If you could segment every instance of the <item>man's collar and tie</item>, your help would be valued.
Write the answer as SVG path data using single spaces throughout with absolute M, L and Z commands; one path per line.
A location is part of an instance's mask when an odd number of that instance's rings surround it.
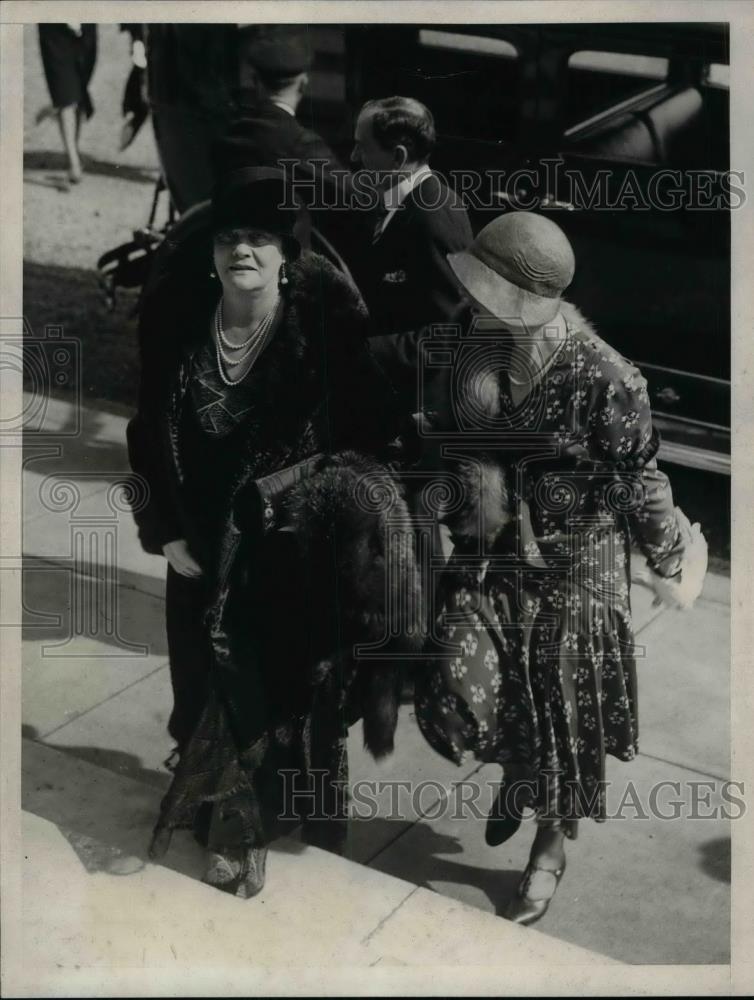
M 272 101 L 274 105 L 288 113 L 290 116 L 295 117 L 296 115 L 296 111 L 291 105 L 284 101 L 279 99 L 276 99 Z
M 432 172 L 428 164 L 424 164 L 407 177 L 402 178 L 399 182 L 381 193 L 380 203 L 376 210 L 375 226 L 373 232 L 373 243 L 377 241 L 384 231 L 393 215 L 401 206 L 412 190 L 426 179 Z

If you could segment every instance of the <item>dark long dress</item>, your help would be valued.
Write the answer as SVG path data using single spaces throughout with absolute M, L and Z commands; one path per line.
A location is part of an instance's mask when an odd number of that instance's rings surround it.
M 57 110 L 75 104 L 87 118 L 92 116 L 94 109 L 88 88 L 94 70 L 97 53 L 97 26 L 93 24 L 81 24 L 81 35 L 77 35 L 66 23 L 44 23 L 39 25 L 39 40 L 44 71 L 52 103 Z
M 294 792 L 308 789 L 307 778 L 313 771 L 327 772 L 330 781 L 319 784 L 315 809 L 331 818 L 331 823 L 313 822 L 307 828 L 308 841 L 339 850 L 345 836 L 345 802 L 347 717 L 340 711 L 343 698 L 332 695 L 339 678 L 314 693 L 306 682 L 307 629 L 305 576 L 292 533 L 248 531 L 245 550 L 237 559 L 246 566 L 247 579 L 235 598 L 234 633 L 243 636 L 247 725 L 254 728 L 250 716 L 258 716 L 257 727 L 262 734 L 241 756 L 219 692 L 211 680 L 212 656 L 205 618 L 209 599 L 204 581 L 168 575 L 168 613 L 177 619 L 169 634 L 171 670 L 175 702 L 168 729 L 185 757 L 163 808 L 159 829 L 191 824 L 196 816 L 197 803 L 220 801 L 234 841 L 262 844 L 285 828 L 285 815 L 294 824 L 307 817 L 300 804 L 315 806 L 305 794 L 295 801 Z M 208 341 L 195 355 L 180 422 L 180 458 L 192 526 L 191 551 L 211 579 L 224 525 L 223 508 L 244 463 L 243 439 L 254 432 L 254 422 L 269 416 L 260 411 L 257 386 L 265 377 L 265 351 L 239 385 L 229 387 L 220 379 L 213 342 Z M 284 315 L 281 307 L 267 335 L 267 344 L 274 337 Z M 292 619 L 298 626 L 292 634 L 287 626 Z M 281 774 L 297 775 L 287 782 Z
M 158 857 L 168 845 L 172 828 L 191 828 L 210 802 L 223 802 L 238 815 L 242 843 L 258 845 L 277 835 L 280 814 L 303 819 L 307 842 L 339 849 L 345 833 L 346 727 L 362 714 L 376 753 L 390 752 L 395 712 L 382 710 L 392 698 L 394 663 L 371 667 L 352 695 L 353 665 L 348 653 L 356 643 L 377 641 L 383 634 L 387 554 L 376 559 L 388 514 L 364 512 L 353 501 L 363 463 L 378 479 L 391 477 L 379 460 L 400 429 L 400 415 L 388 383 L 372 360 L 364 337 L 366 311 L 355 287 L 320 256 L 303 252 L 290 266 L 278 325 L 241 386 L 229 393 L 218 380 L 208 327 L 220 294 L 203 269 L 185 268 L 177 258 L 142 306 L 140 329 L 142 368 L 137 412 L 128 427 L 129 459 L 143 486 L 133 510 L 143 548 L 158 554 L 170 540 L 184 539 L 205 573 L 198 580 L 168 572 L 168 638 L 175 703 L 169 727 L 178 745 L 178 761 L 156 825 L 152 854 Z M 331 468 L 310 478 L 311 495 L 289 491 L 273 503 L 277 521 L 263 520 L 258 482 L 323 454 Z M 285 811 L 293 786 L 281 771 L 293 772 L 301 797 Z M 347 592 L 338 587 L 341 577 L 349 580 Z
M 507 375 L 497 376 L 500 418 L 517 418 L 517 428 L 536 433 L 536 442 L 507 452 L 504 443 L 495 458 L 507 469 L 511 520 L 494 545 L 483 584 L 468 563 L 479 565 L 477 538 L 458 546 L 442 583 L 437 639 L 456 645 L 455 655 L 435 656 L 416 687 L 417 718 L 425 736 L 436 751 L 459 763 L 469 754 L 483 761 L 524 765 L 534 783 L 533 803 L 542 813 L 571 821 L 588 815 L 601 821 L 605 815 L 605 754 L 630 761 L 638 750 L 638 714 L 635 653 L 629 591 L 631 533 L 656 571 L 668 577 L 679 571 L 682 552 L 670 486 L 653 459 L 656 449 L 645 382 L 638 371 L 600 339 L 571 306 L 564 306 L 568 332 L 547 373 L 542 393 L 515 408 Z

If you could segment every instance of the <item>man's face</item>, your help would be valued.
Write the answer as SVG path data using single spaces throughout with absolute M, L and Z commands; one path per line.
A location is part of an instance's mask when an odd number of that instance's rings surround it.
M 354 136 L 354 145 L 351 157 L 351 162 L 354 166 L 373 173 L 383 173 L 390 174 L 398 169 L 394 151 L 384 149 L 376 140 L 372 131 L 372 112 L 362 112 L 357 119 Z

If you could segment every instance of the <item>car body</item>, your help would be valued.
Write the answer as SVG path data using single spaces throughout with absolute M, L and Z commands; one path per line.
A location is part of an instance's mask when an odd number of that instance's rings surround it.
M 566 231 L 576 251 L 577 271 L 568 295 L 610 344 L 639 366 L 647 379 L 665 461 L 725 474 L 730 473 L 730 212 L 743 197 L 741 179 L 729 171 L 728 29 L 727 24 L 695 23 L 310 25 L 308 30 L 314 52 L 309 94 L 297 113 L 302 122 L 320 132 L 346 163 L 352 143 L 353 118 L 366 99 L 397 94 L 417 97 L 431 108 L 439 131 L 432 166 L 466 197 L 475 231 L 500 212 L 527 208 L 550 214 Z M 172 156 L 156 130 L 164 162 L 177 172 L 187 170 L 185 157 Z M 352 246 L 348 237 L 339 249 L 347 263 Z M 217 28 L 195 25 L 197 37 Z M 186 135 L 198 142 L 194 125 Z M 228 47 L 225 34 L 216 44 Z
M 346 101 L 355 109 L 365 100 L 395 92 L 419 98 L 433 111 L 439 135 L 432 166 L 464 192 L 475 230 L 499 212 L 527 208 L 550 214 L 568 234 L 576 251 L 577 273 L 567 295 L 615 348 L 638 365 L 648 380 L 655 421 L 663 439 L 661 457 L 666 461 L 722 473 L 730 472 L 730 210 L 741 201 L 740 179 L 729 174 L 728 69 L 728 33 L 725 24 L 441 25 L 368 25 L 345 29 Z

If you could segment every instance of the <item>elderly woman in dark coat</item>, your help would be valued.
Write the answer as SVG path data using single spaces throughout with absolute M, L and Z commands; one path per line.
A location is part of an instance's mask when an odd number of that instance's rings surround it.
M 355 288 L 323 258 L 299 250 L 293 212 L 281 209 L 283 176 L 272 169 L 238 171 L 225 182 L 213 201 L 213 252 L 204 251 L 198 271 L 180 246 L 141 311 L 142 375 L 138 412 L 128 427 L 131 464 L 147 485 L 146 501 L 133 509 L 144 549 L 168 557 L 166 612 L 174 707 L 168 727 L 177 744 L 178 764 L 155 831 L 153 854 L 164 850 L 173 827 L 190 826 L 211 847 L 206 882 L 247 897 L 263 887 L 266 846 L 284 814 L 305 821 L 308 841 L 337 847 L 343 836 L 346 725 L 365 708 L 365 738 L 376 756 L 392 748 L 397 692 L 391 668 L 371 669 L 360 679 L 346 652 L 354 642 L 383 638 L 385 537 L 380 517 L 356 501 L 363 475 L 393 483 L 387 470 L 373 459 L 398 431 L 391 392 L 370 359 L 364 340 L 365 308 Z M 328 774 L 315 799 L 320 816 L 307 815 L 311 770 Z M 409 548 L 402 547 L 403 571 L 415 579 Z M 400 499 L 397 517 L 409 518 Z
M 565 838 L 575 839 L 579 817 L 605 820 L 605 756 L 629 762 L 638 750 L 637 682 L 630 600 L 630 539 L 644 552 L 658 595 L 687 607 L 701 587 L 706 550 L 700 534 L 674 506 L 670 485 L 655 463 L 658 441 L 653 431 L 646 383 L 639 371 L 603 341 L 576 308 L 560 299 L 575 270 L 571 247 L 562 231 L 548 218 L 520 211 L 495 220 L 479 233 L 469 251 L 448 258 L 476 307 L 451 346 L 456 354 L 434 429 L 452 443 L 449 473 L 463 486 L 464 500 L 446 513 L 457 547 L 441 587 L 433 658 L 417 686 L 417 719 L 431 746 L 459 764 L 467 754 L 503 766 L 503 777 L 487 825 L 487 843 L 500 845 L 518 830 L 525 804 L 533 805 L 539 819 L 529 864 L 506 916 L 526 925 L 544 914 L 565 868 Z

